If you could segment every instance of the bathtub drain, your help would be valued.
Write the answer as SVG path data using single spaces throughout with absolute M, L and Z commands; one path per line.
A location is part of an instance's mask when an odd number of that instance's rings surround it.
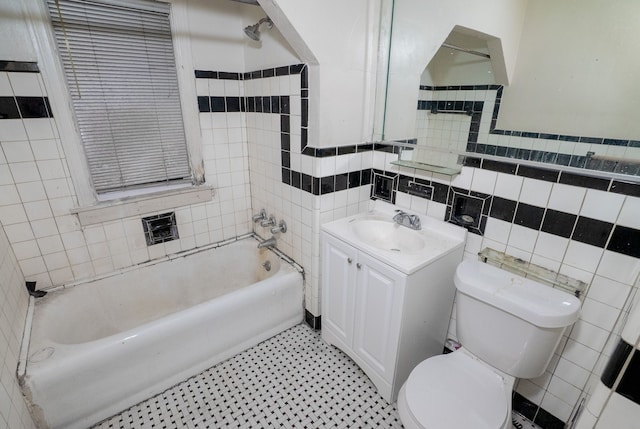
M 266 271 L 270 271 L 271 269 L 271 262 L 269 261 L 267 261 L 262 264 L 262 265 L 265 269 Z

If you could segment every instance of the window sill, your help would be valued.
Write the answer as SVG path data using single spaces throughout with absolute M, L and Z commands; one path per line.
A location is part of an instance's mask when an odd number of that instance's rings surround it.
M 71 212 L 78 215 L 81 226 L 87 226 L 129 217 L 133 217 L 180 207 L 211 201 L 215 190 L 209 186 L 190 186 L 192 187 L 161 191 L 150 194 L 138 195 L 114 200 L 100 201 L 95 206 L 73 208 Z

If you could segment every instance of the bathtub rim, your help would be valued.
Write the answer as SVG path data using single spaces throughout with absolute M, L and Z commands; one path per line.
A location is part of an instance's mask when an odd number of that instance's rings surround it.
M 169 261 L 214 249 L 252 238 L 257 241 L 264 240 L 261 236 L 254 232 L 240 235 L 233 238 L 213 243 L 200 247 L 174 253 L 139 264 L 89 278 L 68 283 L 50 288 L 44 289 L 48 292 L 55 292 L 108 278 L 138 269 Z M 34 312 L 36 300 L 33 296 L 30 296 L 20 348 L 18 365 L 16 369 L 16 374 L 20 385 L 23 385 L 27 370 L 28 360 L 30 349 L 30 343 Z M 306 280 L 304 268 L 283 252 L 277 248 L 269 247 L 268 250 L 276 254 L 276 256 L 290 265 L 301 274 L 304 286 Z

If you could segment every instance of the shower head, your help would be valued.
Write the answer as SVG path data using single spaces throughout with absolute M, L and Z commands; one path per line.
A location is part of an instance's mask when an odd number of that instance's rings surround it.
M 260 33 L 259 28 L 262 23 L 266 23 L 269 29 L 273 27 L 273 23 L 269 17 L 265 17 L 258 21 L 256 24 L 245 27 L 244 30 L 245 34 L 250 38 L 255 41 L 260 41 Z

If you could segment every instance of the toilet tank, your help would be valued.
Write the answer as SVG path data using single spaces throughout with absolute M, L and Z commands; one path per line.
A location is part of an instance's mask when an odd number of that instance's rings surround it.
M 519 378 L 534 378 L 543 374 L 550 361 L 566 327 L 574 323 L 579 315 L 580 301 L 573 295 L 533 281 L 478 261 L 463 261 L 457 268 L 454 279 L 458 293 L 456 299 L 456 330 L 458 339 L 466 349 L 485 362 L 506 373 Z

